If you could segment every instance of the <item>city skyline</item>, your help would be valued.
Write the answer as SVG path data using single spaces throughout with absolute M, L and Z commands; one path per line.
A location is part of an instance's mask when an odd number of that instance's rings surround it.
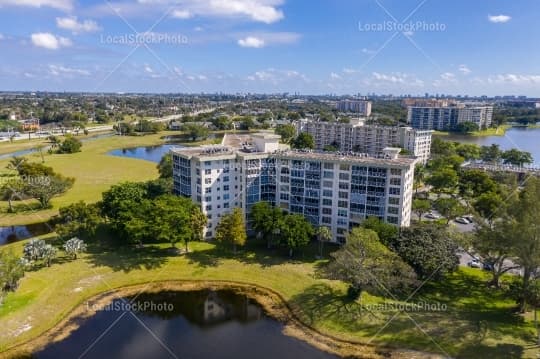
M 422 95 L 426 93 L 465 94 L 473 96 L 520 95 L 539 97 L 540 72 L 537 60 L 540 51 L 528 42 L 540 33 L 534 25 L 534 12 L 540 9 L 539 2 L 530 0 L 513 3 L 502 1 L 455 2 L 446 4 L 433 1 L 341 1 L 338 6 L 330 1 L 300 2 L 276 0 L 184 0 L 90 1 L 84 3 L 71 0 L 0 0 L 0 75 L 2 91 L 57 91 L 174 93 L 225 92 L 328 94 L 382 93 Z

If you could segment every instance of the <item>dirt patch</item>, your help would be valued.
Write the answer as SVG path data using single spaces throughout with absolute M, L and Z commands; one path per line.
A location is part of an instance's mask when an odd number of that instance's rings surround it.
M 232 290 L 239 294 L 243 294 L 259 303 L 266 313 L 285 325 L 284 334 L 297 338 L 306 342 L 320 350 L 348 358 L 393 358 L 397 359 L 406 358 L 416 358 L 421 359 L 442 358 L 441 356 L 413 351 L 399 350 L 344 340 L 324 334 L 306 325 L 297 318 L 280 295 L 272 290 L 258 286 L 241 283 L 224 281 L 164 281 L 125 287 L 100 294 L 87 300 L 77 307 L 55 326 L 39 337 L 0 353 L 0 357 L 14 358 L 26 357 L 52 343 L 60 341 L 67 337 L 82 324 L 84 320 L 94 315 L 95 311 L 91 308 L 101 308 L 109 304 L 112 300 L 129 296 L 135 296 L 140 293 L 157 293 L 163 291 L 194 291 L 206 289 L 215 290 Z

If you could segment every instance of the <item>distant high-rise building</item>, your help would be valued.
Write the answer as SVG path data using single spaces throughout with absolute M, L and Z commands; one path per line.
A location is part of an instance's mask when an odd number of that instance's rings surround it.
M 342 100 L 337 103 L 336 107 L 340 112 L 353 113 L 357 114 L 361 116 L 365 116 L 367 117 L 371 115 L 372 103 L 367 100 Z
M 458 124 L 466 122 L 470 122 L 476 124 L 480 130 L 490 127 L 492 123 L 493 110 L 493 106 L 487 105 L 458 104 L 450 106 L 408 106 L 408 121 L 411 126 L 416 129 L 429 130 L 450 130 L 455 129 Z

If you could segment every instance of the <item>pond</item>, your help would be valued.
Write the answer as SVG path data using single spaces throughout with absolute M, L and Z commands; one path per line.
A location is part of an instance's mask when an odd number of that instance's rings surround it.
M 142 294 L 134 298 L 118 299 L 97 311 L 95 315 L 83 321 L 79 327 L 62 341 L 50 344 L 40 351 L 34 353 L 31 357 L 41 359 L 52 358 L 124 358 L 128 359 L 145 358 L 198 358 L 202 359 L 213 358 L 257 359 L 272 358 L 338 358 L 317 349 L 304 342 L 282 334 L 283 324 L 267 316 L 258 304 L 247 297 L 228 290 L 215 291 L 201 290 L 189 292 L 166 291 L 156 294 Z
M 181 145 L 165 144 L 166 145 L 148 146 L 138 147 L 119 149 L 108 152 L 109 155 L 124 157 L 132 158 L 141 159 L 154 162 L 159 163 L 162 157 L 169 152 L 171 148 L 176 147 L 182 147 Z
M 508 150 L 514 148 L 531 153 L 536 164 L 540 164 L 540 128 L 512 127 L 506 131 L 505 136 L 488 136 L 482 137 L 462 135 L 435 136 L 444 140 L 475 144 L 482 146 L 489 146 L 493 144 L 499 145 L 502 150 Z
M 45 223 L 37 223 L 35 224 L 26 225 L 20 226 L 16 226 L 0 227 L 0 246 L 6 245 L 21 240 L 45 234 L 50 233 L 53 229 L 49 224 Z

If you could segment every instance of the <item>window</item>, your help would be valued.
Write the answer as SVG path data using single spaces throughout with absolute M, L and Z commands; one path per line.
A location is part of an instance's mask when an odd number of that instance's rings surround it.
M 205 184 L 211 184 L 211 178 L 206 178 L 205 180 Z
M 212 192 L 212 189 L 210 188 L 205 188 L 205 193 L 208 194 Z
M 323 208 L 322 211 L 323 214 L 326 215 L 332 215 L 332 209 L 330 208 Z
M 333 182 L 331 181 L 323 181 L 323 186 L 326 187 L 332 188 L 333 186 Z
M 390 181 L 390 185 L 399 186 L 401 185 L 401 178 L 391 178 Z
M 390 188 L 389 190 L 389 194 L 392 195 L 400 195 L 400 188 Z
M 206 205 L 205 209 L 208 211 L 211 211 L 212 209 L 212 205 Z
M 332 195 L 333 195 L 331 190 L 325 190 L 327 189 L 323 190 L 323 196 L 326 197 L 332 197 Z
M 347 215 L 348 217 L 347 210 L 342 209 L 338 209 L 338 217 L 345 217 L 346 219 Z
M 342 199 L 348 199 L 348 192 L 339 192 L 339 198 Z
M 334 164 L 332 163 L 324 163 L 324 169 L 328 169 L 332 170 L 334 168 Z
M 229 185 L 224 185 L 223 188 L 224 191 L 229 191 Z
M 323 198 L 323 202 L 322 200 L 323 205 L 328 206 L 332 206 L 332 200 L 327 198 Z
M 327 224 L 331 224 L 332 222 L 331 217 L 322 217 L 322 223 Z
M 393 224 L 398 224 L 398 217 L 391 216 L 387 216 L 387 222 Z
M 333 172 L 325 171 L 324 172 L 324 178 L 331 179 L 335 178 L 334 177 L 334 176 Z
M 229 200 L 230 198 L 230 194 L 224 194 L 223 197 L 224 200 Z
M 402 170 L 400 169 L 396 169 L 392 168 L 391 170 L 391 174 L 395 176 L 401 176 L 402 172 Z
M 205 175 L 211 175 L 212 170 L 210 169 L 205 169 Z
M 341 180 L 348 181 L 350 178 L 348 173 L 340 173 L 339 175 L 339 179 Z
M 350 166 L 346 164 L 341 164 L 340 166 L 340 170 L 343 171 L 348 171 L 350 170 Z
M 398 199 L 400 198 L 393 197 L 389 197 L 388 203 L 392 205 L 399 205 L 400 200 Z
M 339 189 L 342 190 L 348 190 L 349 188 L 349 184 L 344 182 L 340 182 L 339 185 Z
M 397 215 L 399 213 L 399 209 L 396 207 L 388 207 L 388 212 L 389 214 L 393 214 Z
M 229 176 L 225 176 L 223 179 L 223 182 L 229 182 Z
M 206 196 L 205 199 L 206 202 L 211 202 L 212 201 L 212 197 L 210 196 Z
M 348 202 L 346 201 L 339 201 L 338 203 L 338 207 L 343 208 L 347 208 L 348 206 Z
M 204 165 L 208 167 L 211 166 L 211 161 L 206 161 L 205 160 Z
M 224 203 L 223 206 L 223 208 L 229 208 L 229 203 Z

